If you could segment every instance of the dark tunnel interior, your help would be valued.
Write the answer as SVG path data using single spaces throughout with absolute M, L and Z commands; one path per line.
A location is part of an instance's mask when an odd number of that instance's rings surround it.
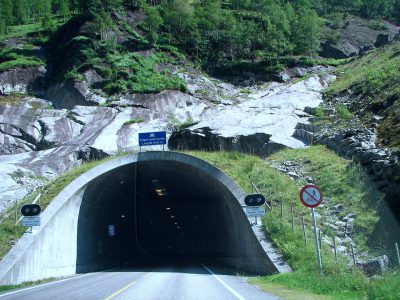
M 241 213 L 240 205 L 228 189 L 221 183 L 199 169 L 181 162 L 161 161 L 143 161 L 121 167 L 100 176 L 89 184 L 83 197 L 78 219 L 77 273 L 94 271 L 131 264 L 160 263 L 179 261 L 199 261 L 212 260 L 223 263 L 225 259 L 244 255 L 239 234 L 234 211 Z

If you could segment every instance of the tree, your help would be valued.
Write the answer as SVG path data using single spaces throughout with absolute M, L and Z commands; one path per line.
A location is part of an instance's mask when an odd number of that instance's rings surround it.
M 163 19 L 168 31 L 175 37 L 182 46 L 186 48 L 188 41 L 195 26 L 194 23 L 194 9 L 195 5 L 194 1 L 180 0 L 172 0 L 164 3 L 162 8 L 163 12 Z
M 70 1 L 66 0 L 53 0 L 52 3 L 52 11 L 56 14 L 60 15 L 61 16 L 65 19 L 70 13 Z
M 29 10 L 28 1 L 26 0 L 15 0 L 14 3 L 13 11 L 14 19 L 16 24 L 24 24 L 28 22 L 29 20 Z
M 123 10 L 123 0 L 79 0 L 79 4 L 80 10 L 84 13 L 88 15 L 95 16 L 101 13 L 119 12 Z
M 12 24 L 13 22 L 13 5 L 12 0 L 0 0 L 0 19 L 4 26 L 8 26 Z
M 322 24 L 317 14 L 314 10 L 307 9 L 303 9 L 298 13 L 298 17 L 292 32 L 292 36 L 295 47 L 295 52 L 298 54 L 306 54 L 310 56 L 316 53 L 320 48 L 320 42 L 321 26 Z
M 50 14 L 48 14 L 43 17 L 42 18 L 41 25 L 44 32 L 48 33 L 52 33 L 56 28 L 56 24 L 54 20 L 52 15 Z
M 145 10 L 147 16 L 146 20 L 144 22 L 144 26 L 148 29 L 151 43 L 154 44 L 157 42 L 158 38 L 158 33 L 159 27 L 163 24 L 163 20 L 160 15 L 158 10 L 156 8 L 147 6 L 146 5 Z
M 393 11 L 394 4 L 394 0 L 363 0 L 363 3 L 361 7 L 361 12 L 362 16 L 369 18 L 385 18 L 390 16 Z

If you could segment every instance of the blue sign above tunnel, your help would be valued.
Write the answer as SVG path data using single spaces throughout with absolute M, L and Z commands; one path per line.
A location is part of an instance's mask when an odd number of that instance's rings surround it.
M 153 132 L 143 133 L 139 133 L 139 146 L 161 145 L 165 145 L 166 143 L 166 132 L 164 131 L 160 132 Z

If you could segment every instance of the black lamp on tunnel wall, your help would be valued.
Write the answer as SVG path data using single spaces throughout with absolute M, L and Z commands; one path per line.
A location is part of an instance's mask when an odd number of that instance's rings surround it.
M 152 180 L 152 183 L 155 191 L 158 196 L 163 197 L 167 195 L 166 188 L 161 185 L 159 181 L 160 180 L 154 179 L 156 180 Z

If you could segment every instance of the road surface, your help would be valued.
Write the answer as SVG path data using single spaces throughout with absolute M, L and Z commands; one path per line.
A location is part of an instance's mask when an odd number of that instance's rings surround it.
M 244 279 L 235 275 L 230 271 L 215 267 L 210 267 L 203 265 L 193 266 L 165 267 L 153 269 L 143 268 L 113 270 L 74 276 L 65 279 L 44 284 L 11 291 L 0 294 L 0 300 L 22 299 L 41 300 L 83 299 L 87 300 L 94 299 L 116 300 L 129 299 L 151 300 L 156 299 L 169 300 L 189 300 L 193 299 L 220 300 L 241 300 L 245 299 L 258 300 L 268 300 L 279 299 L 272 295 L 261 291 L 256 287 L 246 283 Z

